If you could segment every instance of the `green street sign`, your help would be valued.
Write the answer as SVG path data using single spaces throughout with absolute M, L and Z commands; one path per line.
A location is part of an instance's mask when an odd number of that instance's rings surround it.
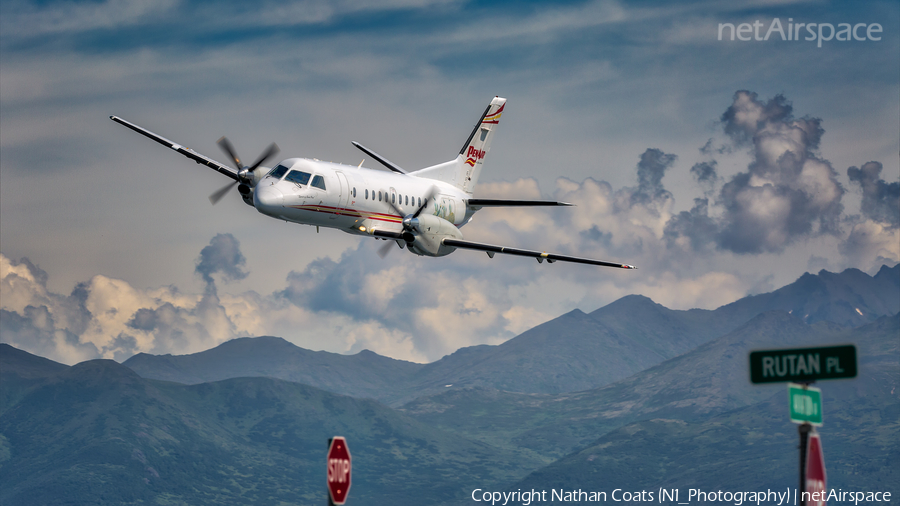
M 793 383 L 788 383 L 790 421 L 796 423 L 808 423 L 821 427 L 823 418 L 821 396 L 821 389 Z
M 828 379 L 853 378 L 857 376 L 857 368 L 856 349 L 854 345 L 824 347 L 754 351 L 749 356 L 751 379 L 751 383 L 792 382 L 809 382 Z

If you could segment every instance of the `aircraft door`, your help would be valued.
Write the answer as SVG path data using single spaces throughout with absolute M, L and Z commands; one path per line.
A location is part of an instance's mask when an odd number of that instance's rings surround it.
M 453 199 L 442 195 L 439 215 L 443 218 L 451 223 L 456 223 L 455 208 Z
M 336 173 L 339 184 L 339 189 L 338 202 L 337 207 L 342 208 L 346 207 L 349 200 L 349 194 L 350 192 L 348 180 L 343 172 L 337 171 Z M 336 215 L 332 215 L 332 217 L 336 217 Z

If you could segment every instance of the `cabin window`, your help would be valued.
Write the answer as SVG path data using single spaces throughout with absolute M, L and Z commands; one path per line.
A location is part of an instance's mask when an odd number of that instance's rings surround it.
M 421 207 L 422 205 L 421 197 L 419 197 L 418 200 L 418 207 Z
M 406 196 L 405 197 L 405 205 L 409 206 L 409 199 L 408 195 Z
M 356 189 L 354 186 L 352 193 L 353 198 L 356 198 Z
M 396 203 L 396 194 L 392 193 L 391 198 L 391 203 Z
M 382 193 L 380 190 L 378 193 L 378 200 L 381 201 L 382 201 Z
M 276 179 L 280 179 L 289 169 L 285 166 L 280 164 L 273 168 L 268 175 Z
M 315 175 L 312 181 L 311 186 L 318 188 L 322 190 L 326 190 L 324 179 L 321 175 Z
M 298 185 L 304 185 L 308 183 L 311 176 L 311 174 L 302 171 L 292 170 L 288 174 L 283 180 L 294 183 Z
M 368 189 L 365 189 L 365 199 L 368 200 L 369 198 L 369 193 Z

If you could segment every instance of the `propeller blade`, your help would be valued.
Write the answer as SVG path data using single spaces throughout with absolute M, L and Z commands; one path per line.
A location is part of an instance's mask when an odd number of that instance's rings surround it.
M 378 249 L 377 253 L 380 258 L 384 259 L 387 255 L 392 249 L 392 248 L 395 243 L 393 240 L 388 240 L 383 246 Z
M 416 211 L 412 216 L 413 219 L 417 218 L 421 213 L 428 205 L 428 201 L 432 199 L 437 192 L 437 186 L 432 186 L 423 203 Z
M 252 172 L 268 159 L 279 152 L 278 144 L 272 143 L 264 153 L 260 155 L 260 156 L 252 166 L 248 167 L 248 171 Z
M 243 166 L 233 147 L 226 137 L 222 136 L 217 142 L 222 149 L 226 152 L 235 164 L 238 172 L 242 172 Z
M 389 196 L 385 195 L 389 198 L 387 198 L 387 202 L 391 207 L 401 218 L 405 217 L 405 215 L 403 211 L 393 202 L 392 201 Z
M 208 197 L 212 205 L 214 205 L 218 203 L 234 186 L 238 184 L 238 180 L 235 180 L 215 192 Z

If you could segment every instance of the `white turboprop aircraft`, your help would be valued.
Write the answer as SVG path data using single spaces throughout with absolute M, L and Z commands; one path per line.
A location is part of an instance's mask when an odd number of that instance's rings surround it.
M 236 184 L 243 201 L 265 215 L 290 222 L 337 229 L 351 234 L 371 236 L 393 242 L 417 255 L 444 256 L 458 249 L 484 250 L 491 259 L 497 253 L 537 258 L 538 262 L 562 261 L 629 269 L 636 269 L 631 265 L 481 243 L 464 240 L 460 228 L 470 220 L 476 211 L 485 207 L 516 206 L 567 206 L 572 204 L 552 201 L 485 199 L 473 198 L 473 190 L 478 180 L 484 159 L 507 100 L 498 96 L 491 101 L 455 159 L 410 173 L 357 142 L 352 143 L 392 172 L 320 161 L 316 159 L 287 158 L 271 169 L 261 165 L 279 151 L 273 143 L 251 167 L 243 165 L 228 140 L 222 137 L 218 142 L 234 163 L 237 170 L 115 116 L 110 119 L 223 174 L 235 181 L 209 196 L 214 205 Z M 378 252 L 383 257 L 392 246 L 390 242 Z

